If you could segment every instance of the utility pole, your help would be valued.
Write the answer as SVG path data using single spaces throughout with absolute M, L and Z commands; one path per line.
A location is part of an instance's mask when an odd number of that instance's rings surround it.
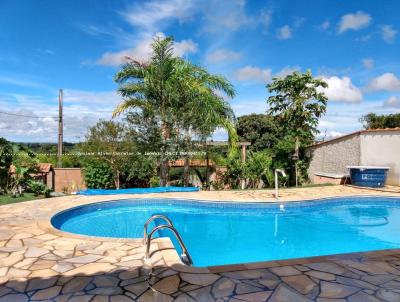
M 58 129 L 58 137 L 57 156 L 57 167 L 60 168 L 62 167 L 62 163 L 63 145 L 63 91 L 61 88 L 59 91 L 59 110 Z

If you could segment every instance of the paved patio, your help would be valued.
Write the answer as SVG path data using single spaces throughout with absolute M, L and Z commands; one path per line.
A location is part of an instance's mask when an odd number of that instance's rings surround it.
M 144 248 L 140 239 L 129 240 L 98 238 L 67 234 L 54 229 L 48 222 L 52 215 L 61 210 L 75 206 L 110 199 L 163 197 L 170 198 L 190 198 L 215 200 L 272 201 L 271 191 L 231 191 L 226 192 L 171 193 L 128 196 L 99 196 L 93 197 L 71 196 L 0 206 L 0 301 L 134 301 L 264 301 L 283 302 L 290 301 L 349 302 L 400 301 L 400 250 L 392 250 L 325 257 L 203 268 L 187 267 L 181 263 L 169 239 L 160 239 L 152 245 L 153 256 L 150 264 L 144 261 Z M 339 186 L 282 190 L 282 201 L 345 195 L 383 195 L 394 194 Z

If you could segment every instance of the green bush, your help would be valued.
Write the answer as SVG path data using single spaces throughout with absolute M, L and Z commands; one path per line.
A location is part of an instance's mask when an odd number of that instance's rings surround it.
M 113 174 L 111 169 L 109 165 L 103 162 L 92 160 L 94 161 L 89 161 L 85 163 L 84 174 L 85 182 L 88 188 L 95 189 L 111 189 L 116 187 L 113 181 Z
M 128 163 L 124 168 L 122 173 L 121 182 L 122 186 L 127 188 L 138 187 L 147 187 L 151 186 L 151 180 L 156 174 L 156 163 L 154 159 L 140 155 L 136 155 L 131 157 Z
M 240 180 L 244 175 L 244 170 L 245 168 L 240 157 L 238 155 L 236 156 L 228 159 L 227 170 L 225 174 L 225 183 L 227 183 L 231 189 L 236 189 L 240 188 Z
M 153 176 L 150 180 L 150 187 L 159 187 L 160 185 L 160 178 L 157 176 Z
M 32 180 L 28 180 L 27 184 L 27 188 L 30 192 L 34 193 L 35 196 L 39 196 L 42 195 L 46 197 L 49 197 L 50 195 L 50 190 L 43 182 L 34 180 L 30 179 Z
M 249 186 L 252 188 L 256 188 L 259 186 L 261 179 L 263 182 L 267 182 L 266 185 L 270 184 L 271 174 L 273 174 L 272 169 L 272 159 L 267 152 L 255 152 L 251 153 L 247 160 L 244 169 L 244 177 L 249 180 Z

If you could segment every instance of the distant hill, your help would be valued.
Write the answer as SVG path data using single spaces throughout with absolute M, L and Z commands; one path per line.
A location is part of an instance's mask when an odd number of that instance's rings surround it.
M 37 142 L 32 143 L 26 142 L 22 142 L 24 143 L 17 143 L 20 145 L 24 146 L 28 148 L 34 152 L 54 152 L 54 154 L 57 150 L 57 144 L 55 143 L 35 143 Z M 73 149 L 76 144 L 77 143 L 75 143 L 63 142 L 64 152 L 67 152 Z

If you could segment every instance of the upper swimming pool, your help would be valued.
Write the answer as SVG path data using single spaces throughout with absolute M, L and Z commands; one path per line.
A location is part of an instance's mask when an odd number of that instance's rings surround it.
M 142 238 L 144 222 L 153 214 L 163 214 L 170 218 L 183 239 L 193 259 L 195 266 L 208 266 L 305 257 L 396 248 L 400 248 L 400 198 L 380 197 L 342 197 L 323 200 L 285 203 L 283 208 L 278 204 L 208 202 L 164 199 L 136 199 L 98 203 L 76 207 L 59 213 L 52 218 L 52 224 L 60 230 L 73 233 L 95 236 L 125 238 Z M 170 236 L 169 231 L 164 230 L 159 233 L 160 236 Z M 178 246 L 173 238 L 174 245 Z

